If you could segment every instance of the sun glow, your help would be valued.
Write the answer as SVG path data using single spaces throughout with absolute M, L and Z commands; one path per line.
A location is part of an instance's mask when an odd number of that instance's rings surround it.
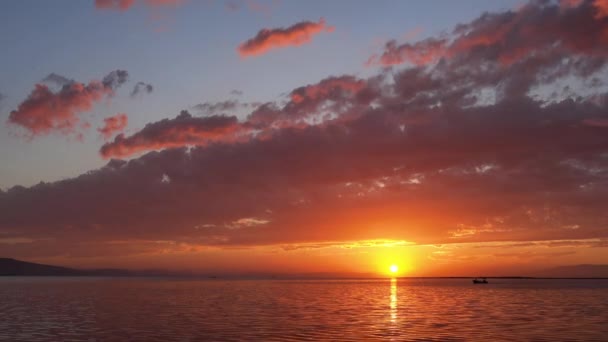
M 394 264 L 393 264 L 391 265 L 390 265 L 389 269 L 392 274 L 396 274 L 399 270 L 399 269 L 398 265 Z

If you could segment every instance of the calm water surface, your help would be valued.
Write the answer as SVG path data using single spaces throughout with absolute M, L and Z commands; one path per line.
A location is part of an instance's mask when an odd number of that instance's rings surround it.
M 232 281 L 123 278 L 62 278 L 9 277 L 0 279 L 0 341 L 304 341 L 481 341 L 608 341 L 608 280 L 493 280 L 487 285 L 472 285 L 468 279 L 331 280 L 319 280 L 236 280 Z

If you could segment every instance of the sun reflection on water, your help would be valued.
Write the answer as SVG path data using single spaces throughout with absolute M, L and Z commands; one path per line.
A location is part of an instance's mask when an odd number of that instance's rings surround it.
M 391 279 L 390 292 L 390 311 L 391 321 L 392 323 L 396 323 L 397 317 L 397 281 L 396 277 Z

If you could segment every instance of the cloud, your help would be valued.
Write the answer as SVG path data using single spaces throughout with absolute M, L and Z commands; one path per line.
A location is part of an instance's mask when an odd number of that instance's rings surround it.
M 332 97 L 332 93 L 336 93 L 338 97 L 345 93 L 355 94 L 365 87 L 365 82 L 362 80 L 358 80 L 351 76 L 343 76 L 341 77 L 331 77 L 323 80 L 317 84 L 301 87 L 294 90 L 290 93 L 291 101 L 294 103 L 299 104 L 306 101 L 315 101 L 327 99 L 328 97 Z
M 595 18 L 599 20 L 601 20 L 607 17 L 608 17 L 608 1 L 604 0 L 595 0 L 593 3 L 596 8 L 596 13 Z
M 431 38 L 414 43 L 399 44 L 395 41 L 389 41 L 380 55 L 374 55 L 367 61 L 368 65 L 390 66 L 407 62 L 416 65 L 425 65 L 436 62 L 443 58 L 451 59 L 495 61 L 506 65 L 514 63 L 531 56 L 543 55 L 547 58 L 561 58 L 565 56 L 583 54 L 605 57 L 608 53 L 608 37 L 605 33 L 606 23 L 603 17 L 604 0 L 574 2 L 561 2 L 561 6 L 550 2 L 530 2 L 517 10 L 498 13 L 487 13 L 469 23 L 457 26 L 450 35 L 438 38 Z
M 276 129 L 305 127 L 316 121 L 322 122 L 332 115 L 338 115 L 343 119 L 348 116 L 345 112 L 352 108 L 353 102 L 362 107 L 368 104 L 370 94 L 365 95 L 366 81 L 350 76 L 328 77 L 318 83 L 297 88 L 290 93 L 290 100 L 281 109 L 271 104 L 262 105 L 252 112 L 244 121 L 240 122 L 233 116 L 224 116 L 226 112 L 251 106 L 234 100 L 212 103 L 199 104 L 192 107 L 207 117 L 194 117 L 184 110 L 177 118 L 169 120 L 165 119 L 147 126 L 142 130 L 130 137 L 118 136 L 114 141 L 103 146 L 100 154 L 105 158 L 123 158 L 146 151 L 190 145 L 207 145 L 213 142 L 241 142 L 256 138 L 264 138 L 273 134 Z M 333 114 L 324 113 L 325 110 Z M 212 127 L 207 126 L 212 123 Z
M 114 70 L 104 77 L 102 81 L 103 86 L 107 88 L 114 89 L 120 86 L 125 83 L 128 79 L 128 72 L 124 70 Z
M 42 80 L 43 82 L 53 84 L 58 86 L 61 87 L 75 83 L 75 81 L 54 73 L 51 73 L 46 77 Z
M 334 76 L 290 90 L 285 101 L 263 103 L 241 119 L 215 113 L 200 118 L 184 111 L 176 117 L 154 122 L 128 136 L 120 135 L 101 147 L 101 156 L 110 159 L 104 167 L 61 181 L 0 191 L 0 238 L 34 242 L 10 245 L 11 254 L 59 255 L 87 251 L 95 245 L 98 253 L 162 253 L 155 241 L 169 241 L 168 245 L 213 248 L 298 245 L 321 246 L 331 241 L 390 240 L 427 244 L 551 241 L 607 239 L 608 216 L 604 203 L 608 202 L 608 137 L 604 124 L 608 119 L 608 88 L 591 80 L 606 78 L 608 57 L 602 53 L 603 46 L 587 46 L 599 28 L 595 9 L 587 1 L 574 8 L 534 1 L 519 12 L 489 13 L 459 27 L 475 36 L 493 36 L 498 23 L 508 23 L 521 14 L 534 30 L 543 30 L 546 22 L 569 24 L 572 20 L 588 26 L 589 32 L 573 26 L 557 44 L 553 33 L 536 36 L 538 47 L 516 60 L 501 61 L 502 46 L 492 51 L 480 46 L 427 65 L 408 65 L 363 79 L 348 75 Z M 572 87 L 566 95 L 551 95 L 564 81 Z M 579 40 L 578 47 L 561 50 L 558 45 Z M 126 251 L 116 247 L 116 241 L 131 241 Z
M 384 51 L 381 56 L 373 55 L 366 63 L 367 66 L 377 65 L 388 66 L 401 64 L 407 62 L 417 65 L 426 65 L 442 57 L 446 50 L 445 41 L 446 40 L 433 38 L 415 43 L 406 43 L 399 46 L 395 40 L 392 40 L 386 43 Z
M 96 103 L 113 95 L 115 89 L 124 83 L 129 75 L 123 70 L 115 70 L 104 77 L 102 81 L 92 81 L 87 84 L 70 81 L 60 76 L 52 74 L 45 78 L 45 82 L 63 83 L 60 91 L 54 92 L 47 86 L 43 84 L 37 84 L 28 97 L 19 105 L 17 110 L 12 111 L 9 116 L 8 123 L 24 128 L 31 137 L 56 133 L 67 135 L 75 134 L 83 124 L 79 116 L 82 113 L 91 111 Z
M 249 218 L 241 218 L 234 221 L 230 223 L 225 225 L 226 228 L 231 229 L 241 229 L 260 225 L 264 225 L 270 222 L 271 221 L 259 218 L 251 217 L 247 217 Z
M 331 26 L 327 26 L 324 19 L 320 19 L 319 22 L 303 21 L 286 28 L 266 29 L 260 30 L 256 36 L 239 45 L 237 50 L 242 57 L 247 57 L 265 54 L 269 50 L 293 46 L 298 46 L 312 42 L 313 35 L 314 36 L 322 32 L 331 32 L 335 29 Z
M 186 1 L 184 0 L 144 0 L 144 3 L 149 6 L 155 7 L 156 6 L 175 6 L 180 5 Z
M 241 3 L 234 1 L 230 0 L 225 2 L 225 8 L 231 11 L 237 11 L 241 9 L 242 5 Z
M 608 16 L 608 1 L 604 0 L 592 0 L 591 2 L 592 6 L 596 9 L 595 18 L 600 20 Z M 563 8 L 574 8 L 586 3 L 584 0 L 561 0 L 559 5 Z
M 240 134 L 243 129 L 238 123 L 235 116 L 212 116 L 201 118 L 194 117 L 186 111 L 182 111 L 175 119 L 165 119 L 155 123 L 149 124 L 140 131 L 131 136 L 126 137 L 121 134 L 116 137 L 113 141 L 103 145 L 100 152 L 104 158 L 123 157 L 149 150 L 195 145 L 206 145 L 214 142 L 238 140 Z
M 130 9 L 136 4 L 136 0 L 95 0 L 95 8 L 102 10 L 112 10 L 125 11 Z M 173 6 L 177 6 L 182 4 L 185 0 L 140 0 L 139 2 L 144 5 L 151 8 Z
M 608 128 L 608 119 L 596 119 L 588 118 L 590 119 L 584 119 L 582 123 L 589 126 L 602 127 Z
M 127 114 L 119 113 L 115 115 L 108 117 L 104 119 L 104 126 L 97 129 L 106 140 L 111 138 L 115 133 L 123 131 L 126 127 L 128 123 L 128 119 Z
M 227 100 L 225 101 L 217 102 L 215 103 L 207 102 L 195 105 L 193 108 L 194 109 L 201 112 L 206 115 L 212 115 L 226 112 L 236 110 L 241 105 L 238 101 L 234 100 Z
M 131 97 L 135 97 L 139 94 L 147 93 L 148 94 L 152 93 L 154 89 L 152 85 L 147 83 L 141 82 L 137 82 L 130 94 Z
M 134 5 L 135 1 L 136 0 L 95 0 L 95 6 L 97 9 L 108 10 L 114 10 L 125 11 L 127 10 Z

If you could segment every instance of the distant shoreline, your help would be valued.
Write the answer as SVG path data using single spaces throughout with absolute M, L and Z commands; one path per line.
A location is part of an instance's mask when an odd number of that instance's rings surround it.
M 485 276 L 481 275 L 473 276 L 406 276 L 394 277 L 371 274 L 348 275 L 321 273 L 297 274 L 271 274 L 267 273 L 251 274 L 210 274 L 182 271 L 156 270 L 97 269 L 78 269 L 34 263 L 8 258 L 0 258 L 0 277 L 83 277 L 146 278 L 162 278 L 224 280 L 380 280 L 393 278 L 398 279 L 473 279 L 477 277 L 483 277 L 489 279 L 527 279 L 538 280 L 542 279 L 565 280 L 601 280 L 608 279 L 608 277 L 550 277 L 542 276 L 538 277 L 530 276 Z
M 458 279 L 469 280 L 477 278 L 472 276 L 464 276 L 444 277 L 440 276 L 436 277 L 358 277 L 338 276 L 332 277 L 298 276 L 241 276 L 237 275 L 231 276 L 182 275 L 153 275 L 139 274 L 127 275 L 121 274 L 113 275 L 109 274 L 105 275 L 89 274 L 59 275 L 46 274 L 42 275 L 30 274 L 26 275 L 20 274 L 0 274 L 0 279 L 5 278 L 15 278 L 19 277 L 30 278 L 42 277 L 43 278 L 121 278 L 158 279 L 163 278 L 170 279 L 224 281 L 227 280 L 275 280 L 279 281 L 300 280 L 390 280 L 394 279 L 399 280 L 407 280 Z M 501 279 L 510 280 L 608 280 L 608 277 L 506 277 L 502 277 L 485 277 L 483 278 L 499 280 Z

